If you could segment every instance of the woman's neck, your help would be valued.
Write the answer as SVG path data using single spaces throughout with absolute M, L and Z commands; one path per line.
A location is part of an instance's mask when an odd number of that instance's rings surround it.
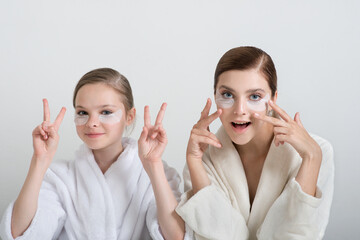
M 92 150 L 95 160 L 97 163 L 103 174 L 107 171 L 110 166 L 117 160 L 119 156 L 123 151 L 123 147 L 121 143 L 119 144 L 121 145 L 117 145 L 106 147 L 108 148 L 102 149 Z

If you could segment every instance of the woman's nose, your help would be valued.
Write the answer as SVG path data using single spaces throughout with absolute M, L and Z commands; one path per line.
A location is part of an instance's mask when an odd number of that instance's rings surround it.
M 245 100 L 240 100 L 236 101 L 234 110 L 234 114 L 237 115 L 245 115 L 247 113 L 247 109 L 246 102 Z

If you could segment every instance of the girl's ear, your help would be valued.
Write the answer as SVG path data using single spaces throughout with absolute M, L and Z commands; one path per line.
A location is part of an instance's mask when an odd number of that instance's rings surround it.
M 126 125 L 128 126 L 132 124 L 135 118 L 136 114 L 136 110 L 134 107 L 128 111 L 126 115 Z

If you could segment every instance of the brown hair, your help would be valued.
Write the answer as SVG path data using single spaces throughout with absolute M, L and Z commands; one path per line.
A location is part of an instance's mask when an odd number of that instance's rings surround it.
M 131 88 L 129 83 L 125 76 L 124 76 L 117 71 L 113 69 L 109 68 L 98 68 L 87 73 L 80 79 L 75 88 L 73 96 L 73 105 L 75 108 L 75 102 L 77 94 L 80 88 L 87 84 L 91 84 L 102 83 L 112 87 L 120 93 L 123 98 L 123 103 L 127 112 L 134 107 L 134 102 Z
M 277 89 L 277 76 L 275 66 L 271 58 L 267 53 L 260 49 L 255 47 L 247 46 L 230 49 L 221 58 L 218 63 L 215 71 L 214 82 L 214 93 L 216 93 L 216 89 L 219 77 L 222 73 L 231 70 L 244 70 L 255 69 L 261 72 L 267 81 L 271 90 L 272 97 L 274 97 L 275 93 Z

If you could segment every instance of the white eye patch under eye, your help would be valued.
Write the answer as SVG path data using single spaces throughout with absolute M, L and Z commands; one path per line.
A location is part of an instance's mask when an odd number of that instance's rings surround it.
M 218 92 L 220 91 L 216 91 L 215 100 L 215 101 L 218 106 L 218 107 L 223 108 L 231 108 L 234 104 L 234 99 L 232 98 L 227 98 L 223 95 Z
M 265 94 L 267 95 L 263 98 L 257 101 L 255 100 L 247 100 L 247 107 L 252 110 L 260 112 L 261 111 L 265 111 L 267 107 L 268 102 L 270 99 L 269 94 Z
M 121 121 L 122 113 L 121 109 L 119 109 L 119 110 L 113 113 L 106 115 L 99 115 L 99 121 L 104 124 L 115 124 Z M 82 115 L 76 114 L 74 120 L 74 121 L 77 126 L 81 125 L 85 125 L 87 123 L 89 119 L 89 115 Z
M 115 124 L 119 122 L 120 122 L 122 116 L 122 112 L 120 108 L 119 110 L 113 113 L 106 115 L 100 115 L 99 117 L 99 121 L 105 124 Z

